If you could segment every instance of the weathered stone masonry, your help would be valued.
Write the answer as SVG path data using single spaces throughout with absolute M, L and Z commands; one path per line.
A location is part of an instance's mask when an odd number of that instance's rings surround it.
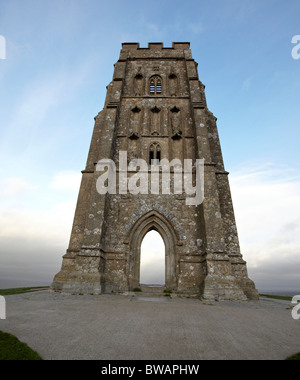
M 175 293 L 196 295 L 208 299 L 257 299 L 258 295 L 253 282 L 248 277 L 246 263 L 241 256 L 227 173 L 224 168 L 215 116 L 207 108 L 204 85 L 199 80 L 196 62 L 192 57 L 189 43 L 173 43 L 172 48 L 164 48 L 162 43 L 149 43 L 148 48 L 142 48 L 136 43 L 123 43 L 119 61 L 115 64 L 113 79 L 108 86 L 104 109 L 95 117 L 95 125 L 86 167 L 82 174 L 82 179 L 69 246 L 63 261 L 61 270 L 55 277 L 51 288 L 57 291 L 97 294 L 129 291 L 140 286 L 140 247 L 145 234 L 154 229 L 160 233 L 165 243 L 166 255 L 166 288 Z M 205 159 L 205 174 L 204 178 L 205 200 L 200 206 L 187 206 L 185 195 L 135 195 L 131 194 L 101 195 L 96 191 L 96 184 L 99 174 L 95 169 L 98 161 L 107 158 L 113 159 L 118 166 L 119 151 L 128 151 L 128 161 L 139 157 L 145 160 L 156 159 Z

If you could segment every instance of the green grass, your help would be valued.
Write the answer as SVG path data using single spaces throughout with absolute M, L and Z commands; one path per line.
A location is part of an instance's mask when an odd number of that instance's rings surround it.
M 271 295 L 265 294 L 260 294 L 261 297 L 271 298 L 274 299 L 283 300 L 292 301 L 292 298 L 294 297 L 284 296 Z
M 32 292 L 49 289 L 49 287 L 45 286 L 43 286 L 38 287 L 30 287 L 18 288 L 4 289 L 0 289 L 0 295 L 3 296 L 18 294 L 29 293 L 27 292 Z
M 286 360 L 291 361 L 300 361 L 300 353 L 299 353 L 297 354 L 296 354 L 286 359 Z
M 0 361 L 17 360 L 29 360 L 27 361 L 36 360 L 43 360 L 39 355 L 39 354 L 30 348 L 24 343 L 20 342 L 16 337 L 10 334 L 6 333 L 0 331 Z

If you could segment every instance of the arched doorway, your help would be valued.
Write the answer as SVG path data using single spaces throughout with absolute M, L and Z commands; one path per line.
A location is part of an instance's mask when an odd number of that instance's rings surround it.
M 154 229 L 146 234 L 142 242 L 141 247 L 140 270 L 140 285 L 152 285 L 165 286 L 165 266 L 166 268 L 165 246 L 164 242 L 160 234 Z
M 177 289 L 176 260 L 176 244 L 178 240 L 170 222 L 162 215 L 155 211 L 151 211 L 140 218 L 134 225 L 131 230 L 129 237 L 130 252 L 129 257 L 129 289 L 132 290 L 135 288 L 140 287 L 140 273 L 141 251 L 141 247 L 143 240 L 147 233 L 154 230 L 158 232 L 163 240 L 165 247 L 165 285 L 167 289 L 172 290 Z

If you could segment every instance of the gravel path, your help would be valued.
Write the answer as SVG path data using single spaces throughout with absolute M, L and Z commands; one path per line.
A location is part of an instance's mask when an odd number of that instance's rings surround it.
M 43 291 L 39 292 L 5 297 L 7 306 L 7 320 L 0 320 L 0 330 L 11 333 L 35 350 L 46 360 L 62 359 L 67 360 L 85 359 L 102 360 L 186 360 L 221 359 L 254 360 L 258 359 L 281 360 L 300 351 L 300 320 L 294 320 L 291 315 L 291 306 L 289 302 L 265 299 L 245 303 L 233 302 L 217 302 L 213 304 L 206 304 L 198 300 L 175 298 L 152 298 L 121 296 L 71 296 Z

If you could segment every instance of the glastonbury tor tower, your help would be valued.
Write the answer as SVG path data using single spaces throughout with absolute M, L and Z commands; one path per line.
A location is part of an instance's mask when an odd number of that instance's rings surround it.
M 86 166 L 82 173 L 82 179 L 69 246 L 64 256 L 61 271 L 55 276 L 52 290 L 78 294 L 124 293 L 140 287 L 140 269 L 141 245 L 144 237 L 152 229 L 160 233 L 165 245 L 165 285 L 163 289 L 179 294 L 196 296 L 206 299 L 221 299 L 235 300 L 258 299 L 258 294 L 254 284 L 248 277 L 246 264 L 241 255 L 227 172 L 224 167 L 215 116 L 207 109 L 205 89 L 198 76 L 197 65 L 192 56 L 189 43 L 173 43 L 172 48 L 165 48 L 162 43 L 149 43 L 147 48 L 140 48 L 139 43 L 123 43 L 118 62 L 114 66 L 113 80 L 108 86 L 104 108 L 95 118 L 95 125 Z M 100 173 L 97 169 L 98 161 L 109 159 L 116 163 L 116 174 L 120 174 L 119 160 L 120 152 L 126 152 L 128 162 L 142 159 L 149 165 L 144 172 L 149 172 L 152 160 L 158 163 L 163 159 L 183 161 L 187 158 L 195 162 L 204 158 L 204 201 L 197 205 L 187 205 L 187 196 L 184 192 L 167 194 L 133 194 L 129 191 L 103 194 L 96 189 Z M 175 165 L 170 174 L 170 187 L 174 186 Z M 128 180 L 137 173 L 132 169 L 128 174 Z M 117 190 L 121 186 L 117 177 Z

